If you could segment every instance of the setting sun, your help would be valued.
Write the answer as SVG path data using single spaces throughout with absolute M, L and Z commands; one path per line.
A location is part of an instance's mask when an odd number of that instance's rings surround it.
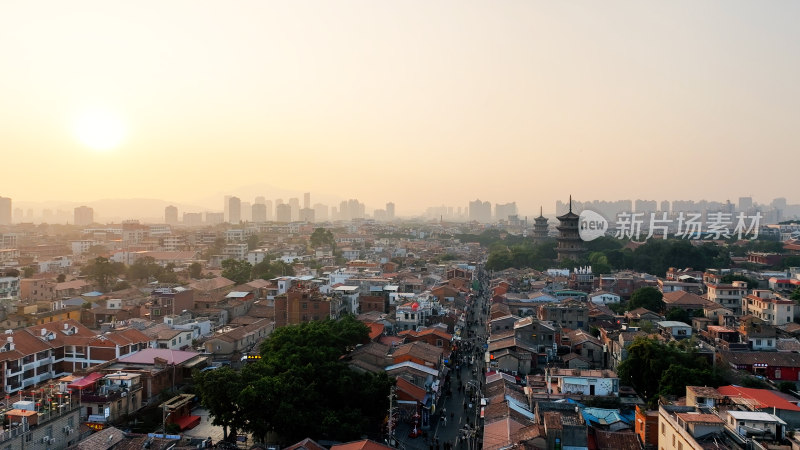
M 91 149 L 98 151 L 106 151 L 111 150 L 119 146 L 123 139 L 125 134 L 125 128 L 122 121 L 115 115 L 107 111 L 93 111 L 84 113 L 78 117 L 74 124 L 75 133 L 80 142 Z

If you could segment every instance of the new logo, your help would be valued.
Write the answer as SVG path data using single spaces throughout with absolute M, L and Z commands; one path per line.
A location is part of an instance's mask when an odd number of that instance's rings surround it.
M 590 241 L 595 239 L 604 235 L 608 229 L 608 222 L 602 215 L 590 210 L 583 210 L 579 216 L 579 235 L 583 241 Z

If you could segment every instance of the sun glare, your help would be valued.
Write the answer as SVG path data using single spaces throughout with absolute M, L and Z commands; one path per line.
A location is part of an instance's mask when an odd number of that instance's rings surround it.
M 75 122 L 74 127 L 75 133 L 80 142 L 84 145 L 96 151 L 109 151 L 119 146 L 125 135 L 125 128 L 122 121 L 115 115 L 107 111 L 91 111 L 80 115 Z

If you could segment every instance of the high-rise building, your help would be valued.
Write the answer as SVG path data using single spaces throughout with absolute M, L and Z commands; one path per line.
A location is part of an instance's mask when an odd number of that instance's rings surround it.
M 304 222 L 313 223 L 315 222 L 315 210 L 311 208 L 304 208 L 300 210 L 299 215 L 299 220 Z
M 270 221 L 273 220 L 274 214 L 273 206 L 273 202 L 270 200 L 265 200 L 264 204 L 266 209 L 266 221 Z
M 265 204 L 266 200 L 264 196 L 257 196 L 255 199 L 254 204 Z
M 291 221 L 295 221 L 299 220 L 300 208 L 300 203 L 298 198 L 290 198 L 289 201 L 289 205 L 291 208 Z
M 229 221 L 230 217 L 229 212 L 229 204 L 231 196 L 230 195 L 226 195 L 225 197 L 224 195 L 224 211 L 223 209 L 224 215 L 224 219 Z
M 267 221 L 267 210 L 266 206 L 262 203 L 256 203 L 252 205 L 251 210 L 252 221 L 258 223 Z
M 202 220 L 202 213 L 190 213 L 184 212 L 182 218 L 183 225 L 188 226 L 201 226 L 203 221 Z
M 503 221 L 508 220 L 509 216 L 517 215 L 517 207 L 515 201 L 510 203 L 502 204 L 495 204 L 495 217 L 498 221 L 502 220 Z
M 93 213 L 93 209 L 89 207 L 85 206 L 81 206 L 74 209 L 74 224 L 80 226 L 84 226 L 92 224 L 94 221 Z
M 635 211 L 637 213 L 645 213 L 645 218 L 649 217 L 649 214 L 657 211 L 657 202 L 654 200 L 641 200 L 637 199 L 634 203 Z
M 395 216 L 395 204 L 392 202 L 388 202 L 385 209 L 386 211 L 386 217 L 388 221 L 394 220 Z
M 292 221 L 291 213 L 292 215 L 292 209 L 290 205 L 282 203 L 276 206 L 276 222 L 288 223 Z
M 10 225 L 12 222 L 12 199 L 5 197 L 0 197 L 0 225 Z
M 252 219 L 252 205 L 248 202 L 241 202 L 241 209 L 240 207 L 241 215 L 241 220 L 245 222 L 250 222 Z
M 217 225 L 221 224 L 225 222 L 225 217 L 223 212 L 206 212 L 205 218 L 206 224 L 211 225 Z
M 314 204 L 315 218 L 317 221 L 322 222 L 329 220 L 329 209 L 327 205 L 322 204 Z
M 739 198 L 738 207 L 739 211 L 746 212 L 752 209 L 753 207 L 753 202 L 752 197 L 741 197 Z
M 475 201 L 469 202 L 469 220 L 473 221 L 477 221 L 483 223 L 487 223 L 491 222 L 492 210 L 491 203 L 487 201 L 483 202 L 478 199 Z
M 304 199 L 303 208 L 307 209 L 310 208 L 311 208 L 310 197 L 310 193 L 304 193 Z
M 165 223 L 170 225 L 174 225 L 178 223 L 178 208 L 174 206 L 170 205 L 170 206 L 165 207 Z
M 228 205 L 228 213 L 229 223 L 234 224 L 239 224 L 241 221 L 241 200 L 237 197 L 233 196 L 229 198 Z

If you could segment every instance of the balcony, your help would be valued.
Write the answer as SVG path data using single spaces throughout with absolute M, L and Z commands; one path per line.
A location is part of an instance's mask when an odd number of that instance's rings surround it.
M 121 391 L 116 390 L 114 391 L 110 391 L 105 393 L 99 392 L 85 393 L 81 395 L 81 402 L 86 403 L 107 403 L 118 399 L 122 397 Z

